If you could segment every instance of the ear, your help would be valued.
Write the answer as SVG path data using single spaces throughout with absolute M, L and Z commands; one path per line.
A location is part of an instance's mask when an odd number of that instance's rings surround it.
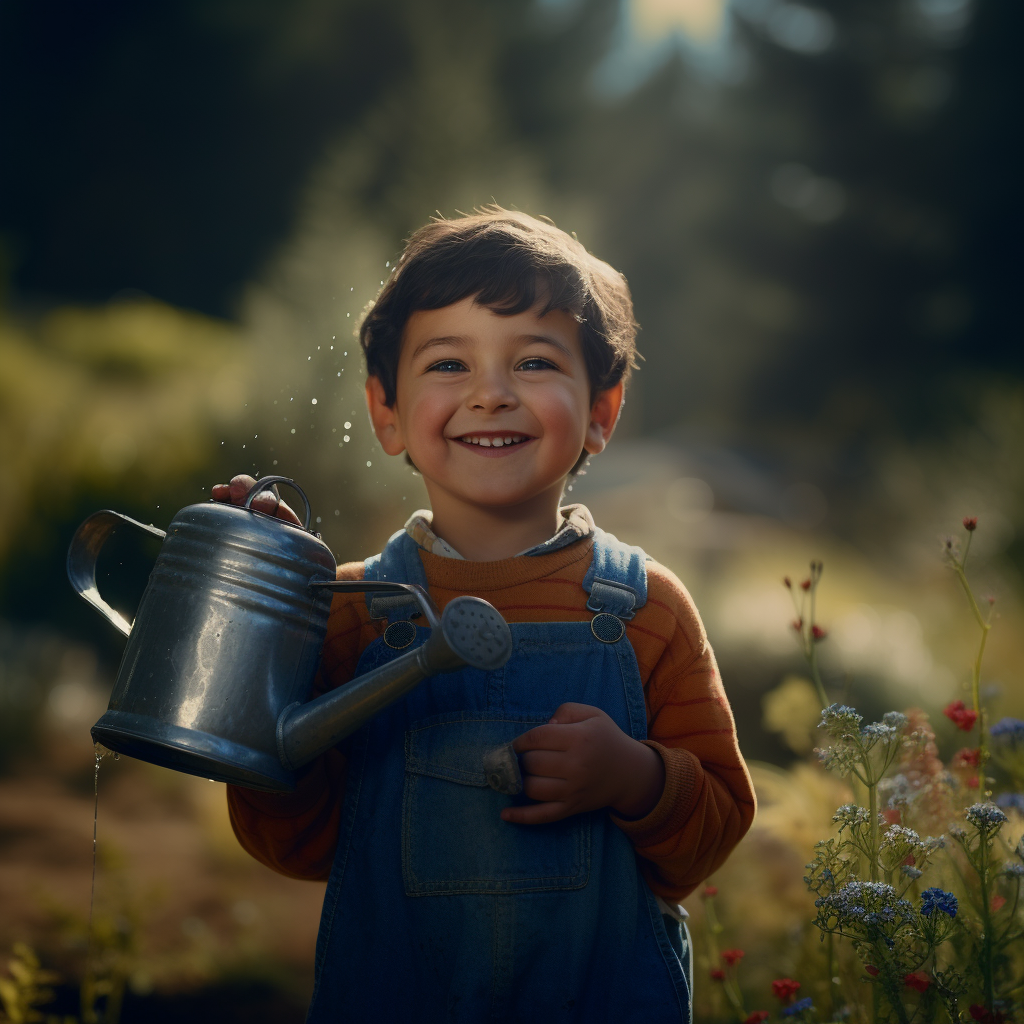
M 584 443 L 585 450 L 591 454 L 598 454 L 603 450 L 613 433 L 621 411 L 625 385 L 621 381 L 609 389 L 599 392 L 592 403 L 589 422 Z
M 385 397 L 385 390 L 379 378 L 372 376 L 367 378 L 365 389 L 366 401 L 369 415 L 376 437 L 387 455 L 400 455 L 405 449 L 400 424 L 395 406 L 388 406 Z

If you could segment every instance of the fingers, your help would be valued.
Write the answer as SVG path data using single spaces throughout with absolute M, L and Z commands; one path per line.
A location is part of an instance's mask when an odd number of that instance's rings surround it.
M 520 755 L 522 773 L 533 776 L 561 779 L 568 778 L 572 767 L 571 763 L 563 751 L 554 751 L 549 749 L 530 750 Z
M 569 816 L 572 812 L 568 805 L 556 801 L 532 805 L 509 807 L 501 811 L 501 819 L 510 823 L 531 825 L 547 823 L 557 821 Z
M 213 500 L 232 503 L 239 506 L 243 505 L 248 494 L 257 481 L 249 474 L 238 474 L 231 479 L 230 483 L 213 485 L 211 492 Z M 259 511 L 295 525 L 302 526 L 302 522 L 288 504 L 281 501 L 271 489 L 257 494 L 251 503 L 251 507 Z
M 522 734 L 513 741 L 513 749 L 518 753 L 535 750 L 564 751 L 569 749 L 570 738 L 564 725 L 545 724 L 534 728 Z
M 592 718 L 599 717 L 605 714 L 602 710 L 596 707 L 579 703 L 570 703 L 559 705 L 549 722 L 562 725 L 581 722 Z

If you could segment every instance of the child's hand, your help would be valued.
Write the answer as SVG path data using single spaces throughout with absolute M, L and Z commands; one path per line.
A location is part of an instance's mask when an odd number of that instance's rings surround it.
M 508 807 L 501 812 L 502 820 L 522 824 L 535 824 L 555 821 L 579 813 L 610 806 L 620 817 L 638 819 L 649 813 L 660 799 L 664 786 L 664 765 L 656 751 L 626 735 L 605 712 L 596 707 L 567 702 L 558 708 L 549 723 L 532 729 L 518 737 L 513 744 L 524 770 L 524 794 L 540 803 L 530 806 Z
M 215 501 L 226 502 L 241 506 L 250 490 L 257 483 L 254 478 L 246 474 L 240 474 L 233 477 L 229 484 L 215 484 L 212 488 L 212 496 Z M 266 514 L 275 516 L 285 521 L 301 526 L 302 522 L 291 508 L 277 497 L 273 490 L 267 490 L 258 494 L 253 500 L 250 507 Z

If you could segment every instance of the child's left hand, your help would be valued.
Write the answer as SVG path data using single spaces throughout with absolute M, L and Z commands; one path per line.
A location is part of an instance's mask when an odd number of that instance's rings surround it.
M 636 819 L 647 816 L 660 799 L 664 786 L 664 764 L 656 751 L 626 735 L 606 713 L 596 707 L 575 703 L 565 703 L 558 708 L 549 722 L 523 733 L 512 743 L 524 770 L 524 794 L 538 804 L 505 808 L 501 813 L 502 820 L 520 824 L 550 823 L 578 813 L 609 807 L 622 817 Z

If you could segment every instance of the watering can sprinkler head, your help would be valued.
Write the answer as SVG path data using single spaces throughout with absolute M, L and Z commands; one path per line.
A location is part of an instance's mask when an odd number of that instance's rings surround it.
M 294 787 L 296 770 L 340 741 L 429 676 L 469 666 L 491 671 L 503 666 L 513 647 L 508 626 L 494 607 L 479 598 L 457 597 L 440 613 L 426 591 L 414 585 L 369 581 L 337 581 L 335 557 L 317 535 L 309 532 L 310 506 L 301 489 L 286 477 L 265 477 L 252 488 L 243 507 L 208 501 L 177 512 L 166 533 L 111 511 L 96 512 L 81 524 L 68 549 L 68 575 L 75 590 L 129 638 L 107 711 L 92 729 L 93 738 L 113 750 L 166 767 L 215 780 L 267 791 L 288 791 Z M 415 605 L 431 630 L 424 643 L 312 701 L 308 699 L 325 636 L 332 592 L 374 593 L 372 615 L 378 606 Z M 105 541 L 115 529 L 127 526 L 164 541 L 132 624 L 102 600 L 96 581 L 96 564 Z M 306 506 L 303 528 L 250 508 L 257 493 L 280 482 L 296 488 Z

